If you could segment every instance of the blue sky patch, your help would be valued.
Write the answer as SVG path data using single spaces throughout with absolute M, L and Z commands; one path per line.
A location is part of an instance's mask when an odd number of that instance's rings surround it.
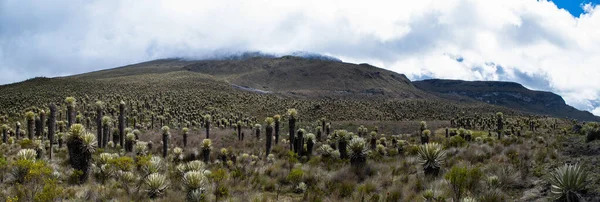
M 582 7 L 586 4 L 590 3 L 594 5 L 600 4 L 600 0 L 551 0 L 558 6 L 556 7 L 561 8 L 567 10 L 572 15 L 576 17 L 579 17 L 584 11 Z

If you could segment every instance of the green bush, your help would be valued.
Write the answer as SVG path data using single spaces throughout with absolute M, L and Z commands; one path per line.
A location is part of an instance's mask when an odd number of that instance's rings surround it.
M 444 178 L 449 182 L 452 191 L 454 195 L 454 199 L 457 200 L 461 199 L 466 191 L 471 190 L 477 186 L 477 184 L 483 175 L 483 172 L 477 167 L 470 168 L 466 166 L 454 166 L 445 174 Z
M 295 185 L 301 182 L 302 179 L 304 175 L 304 171 L 298 168 L 295 168 L 294 170 L 293 168 L 286 178 L 287 181 L 290 182 Z
M 454 147 L 463 147 L 467 145 L 467 143 L 464 138 L 461 138 L 463 137 L 456 135 L 458 136 L 453 136 L 449 138 L 450 139 L 445 142 L 446 143 L 445 147 L 447 148 Z

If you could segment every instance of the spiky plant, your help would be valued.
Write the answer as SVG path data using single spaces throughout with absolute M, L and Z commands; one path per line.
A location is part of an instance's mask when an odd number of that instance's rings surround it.
M 47 124 L 45 124 L 47 120 L 46 119 L 46 111 L 44 110 L 40 110 L 40 111 L 38 116 L 40 121 L 39 126 L 39 136 L 44 136 L 44 132 L 45 126 Z
M 109 144 L 108 143 L 108 141 L 111 141 L 110 134 L 110 128 L 113 121 L 112 120 L 109 116 L 104 116 L 101 121 L 102 127 L 102 134 L 103 132 L 102 139 L 103 145 Z M 117 143 L 117 139 L 113 138 L 112 139 L 113 145 L 116 141 Z
M 97 145 L 96 139 L 94 135 L 87 133 L 83 125 L 79 124 L 75 124 L 71 126 L 71 127 L 67 135 L 66 140 L 69 156 L 69 161 L 72 167 L 77 170 L 82 172 L 79 178 L 79 182 L 82 183 L 86 181 L 88 177 L 88 172 L 91 161 L 92 155 Z
M 427 123 L 425 121 L 421 121 L 420 124 L 420 132 L 423 133 L 427 128 Z
M 549 180 L 551 184 L 551 192 L 554 196 L 557 201 L 565 201 L 574 202 L 581 201 L 582 197 L 581 193 L 585 190 L 587 186 L 590 182 L 588 179 L 588 173 L 578 164 L 566 164 L 557 168 L 549 174 Z
M 204 118 L 206 134 L 206 139 L 209 139 L 210 137 L 210 130 L 211 120 L 212 118 L 210 114 L 205 114 L 203 118 Z
M 163 141 L 162 152 L 163 158 L 165 158 L 167 157 L 168 149 L 169 138 L 170 136 L 169 130 L 170 130 L 168 126 L 164 126 L 161 128 L 162 132 L 162 143 Z
M 305 130 L 303 129 L 298 129 L 297 134 L 295 138 L 294 150 L 295 152 L 296 153 L 301 156 L 302 155 L 304 155 L 304 146 L 303 148 L 304 142 L 304 138 Z
M 346 159 L 350 156 L 348 156 L 347 147 L 348 139 L 350 138 L 347 131 L 343 130 L 337 130 L 335 133 L 337 137 L 338 146 L 338 150 L 342 159 Z
M 20 122 L 16 122 L 15 125 L 15 135 L 17 139 L 19 139 L 21 135 L 20 133 L 21 129 L 20 131 L 21 124 Z
M 209 139 L 204 139 L 202 142 L 202 151 L 203 159 L 205 163 L 208 163 L 210 159 L 210 153 L 212 149 L 212 141 Z
M 275 115 L 274 117 L 273 115 L 274 125 L 275 140 L 275 144 L 278 144 L 280 136 L 280 128 L 281 116 L 279 115 Z
M 503 114 L 502 112 L 498 112 L 496 113 L 497 125 L 497 131 L 498 139 L 500 139 L 502 138 L 502 134 L 504 127 L 503 118 Z
M 119 110 L 118 123 L 119 135 L 118 133 L 119 139 L 119 145 L 123 146 L 124 144 L 124 136 L 126 135 L 125 128 L 125 102 L 123 101 L 122 100 L 119 104 Z
M 205 170 L 205 166 L 206 164 L 204 162 L 196 160 L 195 160 L 187 163 L 186 167 L 186 171 L 203 171 Z
M 244 140 L 244 137 L 242 135 L 242 121 L 238 121 L 238 123 L 236 125 L 238 133 L 238 140 L 240 141 Z
M 152 156 L 148 162 L 148 163 L 143 166 L 142 168 L 143 172 L 147 175 L 149 175 L 160 172 L 162 169 L 164 164 L 161 158 L 157 156 Z
M 144 181 L 145 186 L 146 184 L 146 191 L 149 197 L 152 199 L 159 197 L 163 195 L 165 190 L 168 188 L 168 185 L 166 177 L 162 174 L 158 173 L 151 173 Z
M 148 152 L 148 143 L 146 142 L 141 141 L 137 141 L 135 145 L 135 149 L 136 155 L 141 156 L 145 156 Z
M 103 132 L 103 112 L 104 104 L 102 101 L 98 101 L 95 103 L 96 113 L 96 124 L 97 138 L 99 142 L 99 147 L 102 148 L 106 147 L 106 143 L 108 143 L 104 141 Z
M 366 157 L 366 153 L 367 149 L 365 140 L 363 138 L 359 137 L 354 137 L 349 141 L 348 148 L 351 152 L 350 159 L 351 164 L 355 169 L 359 170 L 363 168 L 365 166 L 367 158 Z
M 420 138 L 421 140 L 421 144 L 424 144 L 429 143 L 430 135 L 431 135 L 431 131 L 426 129 L 427 130 L 422 131 Z
M 209 183 L 207 178 L 202 171 L 189 171 L 184 174 L 182 181 L 187 193 L 185 198 L 189 201 L 194 201 L 195 197 L 196 199 L 197 192 L 204 193 L 206 190 L 205 186 L 206 187 Z
M 183 149 L 179 147 L 175 147 L 172 151 L 173 155 L 173 160 L 176 162 L 178 162 L 182 160 L 183 158 Z
M 35 150 L 31 149 L 21 149 L 17 154 L 16 158 L 16 162 L 13 167 L 12 165 L 12 169 L 11 173 L 17 183 L 22 183 L 26 180 L 25 179 L 31 168 L 31 166 L 36 160 L 37 153 Z
M 306 149 L 307 149 L 306 153 L 308 157 L 312 156 L 313 151 L 316 140 L 316 136 L 312 133 L 308 133 L 306 136 Z
M 183 143 L 184 147 L 188 146 L 187 145 L 188 131 L 190 130 L 186 127 L 182 129 Z
M 263 127 L 259 124 L 255 124 L 254 128 L 257 141 L 259 138 L 260 140 L 261 127 Z
M 370 148 L 371 150 L 375 150 L 375 149 L 377 145 L 377 132 L 373 131 L 370 134 Z
M 27 134 L 29 139 L 33 139 L 34 135 L 34 129 L 35 113 L 31 111 L 28 111 L 25 115 L 27 123 Z
M 67 128 L 69 128 L 74 124 L 75 114 L 74 110 L 76 103 L 76 99 L 73 97 L 68 97 L 64 99 L 67 107 Z
M 272 145 L 273 137 L 273 127 L 274 119 L 270 117 L 267 117 L 265 120 L 266 126 L 265 130 L 266 140 L 266 155 L 267 157 L 270 153 Z
M 288 109 L 287 116 L 288 114 L 289 132 L 290 150 L 297 151 L 296 147 L 295 149 L 294 146 L 295 140 L 296 124 L 297 113 L 296 109 Z
M 128 152 L 133 152 L 133 147 L 135 140 L 135 134 L 131 133 L 129 133 L 126 135 L 125 146 L 125 151 Z
M 430 175 L 434 175 L 434 176 L 438 175 L 444 160 L 446 156 L 446 152 L 442 148 L 441 144 L 435 143 L 427 143 L 419 146 L 418 153 L 418 158 L 423 167 L 425 174 Z
M 9 129 L 8 125 L 4 124 L 1 126 L 2 134 L 2 139 L 3 143 L 7 143 L 8 141 L 8 134 L 7 134 Z
M 52 145 L 53 145 L 55 141 L 56 125 L 56 118 L 57 108 L 55 104 L 53 103 L 49 104 L 50 112 L 48 119 L 48 126 L 47 124 L 48 130 L 48 137 L 50 141 L 51 145 L 50 152 L 50 159 L 52 159 Z M 59 148 L 62 148 L 62 136 L 58 138 L 59 146 Z

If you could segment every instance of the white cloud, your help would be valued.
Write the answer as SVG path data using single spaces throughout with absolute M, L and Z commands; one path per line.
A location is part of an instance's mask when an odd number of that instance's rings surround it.
M 574 17 L 551 2 L 532 0 L 499 0 L 481 1 L 477 0 L 371 1 L 268 1 L 264 0 L 252 1 L 161 1 L 157 0 L 137 1 L 130 0 L 84 1 L 57 0 L 51 2 L 5 0 L 0 3 L 0 72 L 10 76 L 0 77 L 0 83 L 8 83 L 40 75 L 53 76 L 79 73 L 165 57 L 187 57 L 202 58 L 218 52 L 254 50 L 277 53 L 283 53 L 301 50 L 329 54 L 350 62 L 366 62 L 405 74 L 410 78 L 432 77 L 475 80 L 513 80 L 534 88 L 553 91 L 563 96 L 567 102 L 581 109 L 592 110 L 598 115 L 598 107 L 593 105 L 600 101 L 600 28 L 600 7 L 589 4 L 581 5 L 585 12 L 580 16 Z M 464 58 L 463 62 L 456 62 L 456 57 Z

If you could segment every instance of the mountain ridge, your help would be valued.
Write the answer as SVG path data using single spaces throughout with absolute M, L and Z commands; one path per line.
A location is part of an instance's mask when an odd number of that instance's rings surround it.
M 364 106 L 369 102 L 369 110 L 376 110 L 378 115 L 353 115 L 348 117 L 381 117 L 385 114 L 400 119 L 421 117 L 421 113 L 413 110 L 427 110 L 432 119 L 444 119 L 462 111 L 473 111 L 489 113 L 496 111 L 503 111 L 508 113 L 512 110 L 529 114 L 547 115 L 563 118 L 567 117 L 582 120 L 598 121 L 600 118 L 567 105 L 561 97 L 552 93 L 526 89 L 520 84 L 512 82 L 470 81 L 436 79 L 420 81 L 411 81 L 404 75 L 367 64 L 353 64 L 330 59 L 308 58 L 288 55 L 280 57 L 250 57 L 234 59 L 212 60 L 193 60 L 177 58 L 155 60 L 108 69 L 70 76 L 53 78 L 33 79 L 7 86 L 0 86 L 0 90 L 5 89 L 17 90 L 20 85 L 29 86 L 33 83 L 56 83 L 74 81 L 92 84 L 109 85 L 119 89 L 133 84 L 140 85 L 139 89 L 151 87 L 167 90 L 171 88 L 182 88 L 186 91 L 194 85 L 209 89 L 211 85 L 218 86 L 219 91 L 232 92 L 238 100 L 247 95 L 262 94 L 259 99 L 282 99 L 292 107 L 298 103 L 294 100 L 303 100 L 311 104 L 302 105 L 307 108 L 322 109 L 324 105 L 330 106 L 326 110 L 345 109 L 346 100 L 354 106 Z M 68 87 L 69 92 L 84 94 L 93 89 L 82 91 Z M 403 103 L 417 108 L 413 109 L 400 106 L 391 106 L 392 103 Z M 530 100 L 529 105 L 522 106 L 519 97 Z M 387 108 L 400 111 L 378 111 Z M 500 92 L 501 96 L 488 96 Z M 172 75 L 180 80 L 173 80 Z M 430 109 L 443 110 L 437 112 Z M 246 108 L 252 105 L 238 107 Z M 245 92 L 240 94 L 236 91 Z

